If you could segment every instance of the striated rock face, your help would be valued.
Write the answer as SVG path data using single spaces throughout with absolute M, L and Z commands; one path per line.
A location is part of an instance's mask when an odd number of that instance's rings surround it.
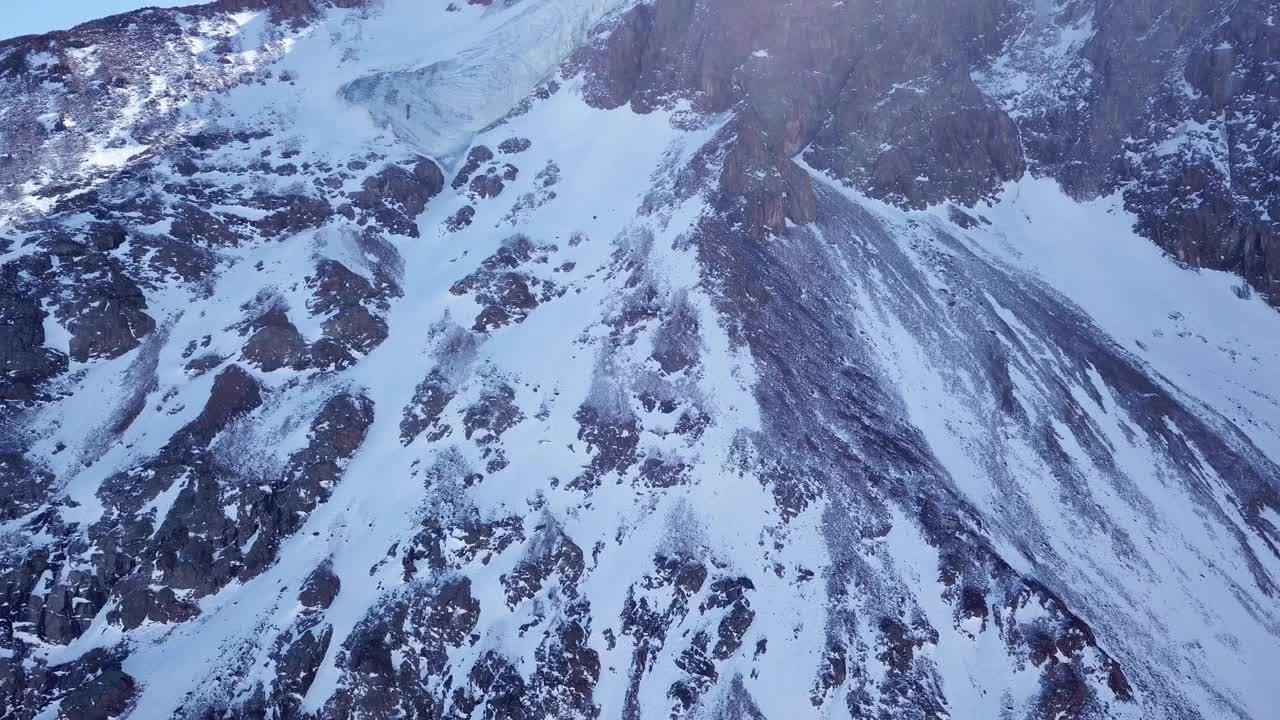
M 348 720 L 381 718 L 771 720 L 791 717 L 1263 720 L 1280 702 L 1266 669 L 1280 665 L 1280 403 L 1271 380 L 1280 364 L 1276 87 L 1280 14 L 1268 2 L 1105 0 L 484 0 L 221 0 L 187 8 L 141 10 L 58 33 L 0 41 L 0 717 Z

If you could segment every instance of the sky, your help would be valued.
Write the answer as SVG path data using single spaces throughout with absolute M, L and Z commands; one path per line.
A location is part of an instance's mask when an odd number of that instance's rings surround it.
M 0 39 L 69 28 L 86 21 L 143 7 L 155 6 L 166 7 L 199 4 L 202 0 L 18 0 L 3 3 L 5 7 L 0 12 Z

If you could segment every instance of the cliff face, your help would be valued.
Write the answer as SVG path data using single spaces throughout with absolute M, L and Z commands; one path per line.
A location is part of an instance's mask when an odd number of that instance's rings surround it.
M 1267 3 L 1172 2 L 861 2 L 769 3 L 659 2 L 630 9 L 602 45 L 587 99 L 605 108 L 628 102 L 639 112 L 683 98 L 708 111 L 732 109 L 761 139 L 771 154 L 802 159 L 864 193 L 907 207 L 922 207 L 949 199 L 971 204 L 1026 172 L 1055 179 L 1080 200 L 1120 191 L 1142 234 L 1188 265 L 1235 272 L 1270 298 L 1277 282 L 1277 85 L 1274 79 L 1278 20 Z M 772 212 L 767 223 L 776 231 L 782 215 Z
M 1277 108 L 1274 74 L 1278 19 L 1274 7 L 1258 2 L 1223 3 L 1201 2 L 1166 3 L 1069 3 L 1048 17 L 1049 24 L 1067 28 L 1078 44 L 1046 62 L 1024 35 L 987 76 L 986 86 L 1020 117 L 1028 153 L 1077 197 L 1122 191 L 1128 209 L 1138 216 L 1138 231 L 1184 263 L 1239 273 L 1255 288 L 1274 298 L 1276 284 Z
M 1280 662 L 1280 401 L 1269 381 L 1280 362 L 1277 298 L 1276 11 L 1261 2 L 1182 2 L 535 0 L 427 4 L 406 0 L 223 0 L 179 10 L 144 10 L 0 47 L 0 718 L 790 718 L 1266 718 L 1280 698 L 1266 671 Z

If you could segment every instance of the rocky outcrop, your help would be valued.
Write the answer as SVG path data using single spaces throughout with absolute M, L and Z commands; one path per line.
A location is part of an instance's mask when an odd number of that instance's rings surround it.
M 29 710 L 42 707 L 56 707 L 58 717 L 70 720 L 103 720 L 127 715 L 139 690 L 135 679 L 120 669 L 125 653 L 120 649 L 99 648 L 91 651 L 74 661 L 54 666 L 45 666 L 33 663 L 33 667 L 23 667 L 20 658 L 0 658 L 0 697 L 5 697 L 7 717 L 31 717 Z
M 464 577 L 434 586 L 412 586 L 400 597 L 388 599 L 384 605 L 364 618 L 339 652 L 338 662 L 344 673 L 343 687 L 326 705 L 321 716 L 325 718 L 390 717 L 412 713 L 439 713 L 444 703 L 427 682 L 445 671 L 449 650 L 470 644 L 470 634 L 480 619 L 481 606 L 472 593 L 471 582 Z M 411 643 L 420 649 L 397 663 L 395 649 Z
M 95 358 L 116 358 L 136 348 L 142 339 L 155 330 L 155 321 L 147 312 L 146 297 L 118 258 L 56 232 L 55 236 L 35 244 L 34 251 L 6 265 L 3 271 L 3 304 L 0 309 L 5 315 L 3 344 L 5 376 L 16 394 L 30 395 L 33 388 L 65 367 L 67 358 L 82 363 Z M 66 348 L 46 347 L 46 327 L 60 327 L 69 335 Z
M 352 364 L 354 356 L 367 353 L 387 338 L 387 324 L 378 311 L 386 311 L 388 298 L 399 294 L 399 289 L 391 278 L 385 275 L 375 275 L 374 282 L 354 272 L 338 261 L 326 259 L 317 264 L 314 274 L 308 278 L 313 293 L 306 309 L 313 315 L 327 317 L 321 324 L 323 337 L 316 345 L 323 343 L 328 346 L 314 351 L 326 358 L 334 358 L 330 364 L 342 367 Z
M 787 221 L 802 225 L 815 219 L 809 176 L 794 164 L 799 157 L 873 196 L 915 207 L 953 197 L 969 203 L 995 192 L 1003 181 L 1021 176 L 1023 165 L 1017 128 L 1007 114 L 980 91 L 969 77 L 969 65 L 1000 49 L 1004 37 L 1017 31 L 1017 5 L 997 0 L 941 11 L 926 3 L 746 3 L 663 1 L 634 8 L 617 21 L 608 37 L 582 53 L 580 64 L 587 69 L 588 99 L 607 108 L 629 102 L 638 113 L 688 98 L 699 109 L 711 113 L 733 109 L 733 141 L 725 144 L 720 206 L 757 234 L 782 232 Z
M 1212 3 L 1181 0 L 1162 4 L 1132 1 L 1107 3 L 1065 2 L 1040 11 L 1029 23 L 1027 30 L 984 75 L 982 85 L 1017 117 L 1028 161 L 1035 172 L 1050 174 L 1081 199 L 1121 190 L 1128 209 L 1138 216 L 1138 230 L 1183 263 L 1235 272 L 1274 300 L 1276 287 L 1275 138 L 1277 119 L 1274 84 L 1269 80 L 1278 40 L 1266 2 Z
M 35 299 L 17 287 L 16 272 L 14 277 L 5 279 L 5 286 L 0 291 L 0 401 L 33 400 L 37 395 L 37 389 L 43 382 L 65 370 L 67 366 L 67 358 L 65 354 L 47 346 L 44 325 L 47 316 Z
M 1200 33 L 1177 78 L 1159 78 L 1158 95 L 1138 116 L 1140 124 L 1125 146 L 1126 163 L 1116 174 L 1116 182 L 1136 180 L 1125 192 L 1126 206 L 1138 215 L 1140 230 L 1176 258 L 1192 266 L 1226 270 L 1238 274 L 1275 304 L 1280 296 L 1280 139 L 1280 120 L 1273 71 L 1280 34 L 1265 2 L 1236 3 L 1228 12 L 1189 19 L 1187 33 Z M 1208 32 L 1200 23 L 1211 22 Z
M 531 271 L 533 265 L 546 265 L 550 254 L 558 249 L 554 246 L 537 247 L 527 236 L 517 234 L 507 239 L 495 253 L 483 261 L 477 270 L 452 285 L 449 292 L 457 296 L 470 295 L 483 308 L 477 316 L 472 329 L 476 332 L 487 332 L 509 324 L 521 322 L 540 305 L 563 295 L 564 290 L 553 281 Z
M 1021 177 L 1024 168 L 1018 127 L 1005 111 L 983 95 L 964 68 L 947 68 L 904 82 L 876 81 L 858 73 L 856 86 L 846 86 L 831 124 L 823 129 L 804 157 L 810 165 L 848 180 L 871 195 L 917 209 L 949 199 L 969 205 L 996 192 L 1004 182 Z
M 268 372 L 287 367 L 298 369 L 305 368 L 309 362 L 307 343 L 295 326 L 290 322 L 284 309 L 280 307 L 274 307 L 250 323 L 243 329 L 252 333 L 241 350 L 245 359 L 259 369 Z
M 245 552 L 239 578 L 246 580 L 265 570 L 275 558 L 280 544 L 303 526 L 312 511 L 328 499 L 342 478 L 344 465 L 361 446 L 374 419 L 374 404 L 366 397 L 342 393 L 329 399 L 311 423 L 307 446 L 291 455 L 279 476 L 269 487 L 245 488 L 239 502 L 239 515 L 259 528 Z M 338 589 L 325 590 L 323 584 L 336 581 L 313 574 L 306 586 L 319 603 L 329 592 L 329 603 Z
M 0 522 L 6 522 L 18 519 L 37 509 L 46 501 L 55 477 L 51 472 L 30 462 L 21 453 L 7 452 L 0 455 L 0 492 L 6 499 L 5 507 L 0 508 Z
M 351 195 L 351 205 L 372 216 L 373 220 L 388 231 L 412 237 L 418 237 L 417 216 L 421 214 L 430 199 L 440 193 L 444 186 L 444 177 L 439 167 L 429 159 L 420 158 L 413 165 L 411 171 L 393 163 L 363 181 L 361 190 Z

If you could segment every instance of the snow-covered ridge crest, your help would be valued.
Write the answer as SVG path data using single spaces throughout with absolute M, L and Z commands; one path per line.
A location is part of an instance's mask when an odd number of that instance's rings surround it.
M 466 149 L 475 133 L 505 115 L 540 82 L 546 79 L 569 53 L 586 39 L 591 28 L 610 12 L 626 4 L 626 0 L 544 0 L 540 2 L 526 2 L 506 10 L 495 29 L 450 59 L 435 62 L 421 68 L 378 72 L 355 80 L 342 87 L 341 94 L 348 100 L 366 108 L 378 124 L 392 129 L 400 138 L 416 146 L 424 154 L 438 158 L 448 163 Z

